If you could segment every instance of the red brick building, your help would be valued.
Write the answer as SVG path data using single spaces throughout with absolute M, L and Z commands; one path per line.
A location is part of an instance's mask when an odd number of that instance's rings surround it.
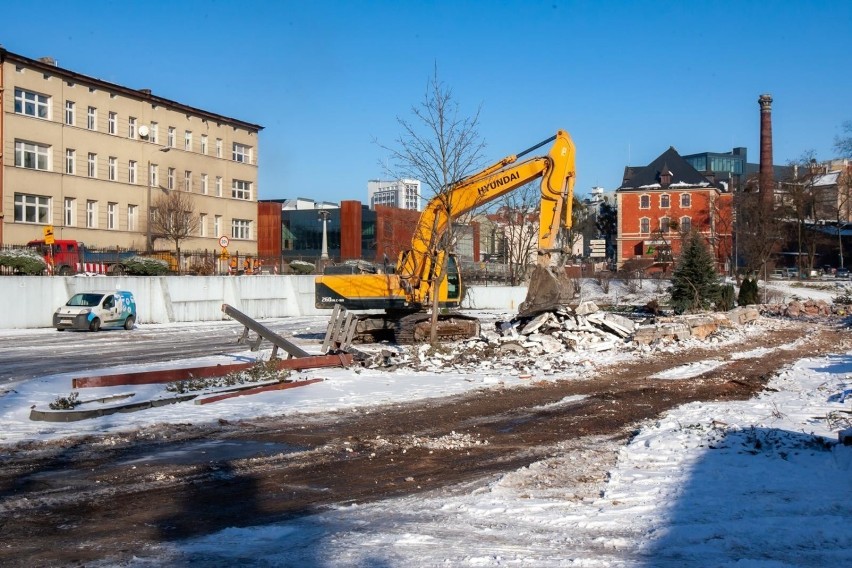
M 618 219 L 617 254 L 616 259 L 619 269 L 630 260 L 648 270 L 670 272 L 681 250 L 683 236 L 693 229 L 703 235 L 716 257 L 718 271 L 723 274 L 730 269 L 732 245 L 732 214 L 733 196 L 724 185 L 702 174 L 682 158 L 674 148 L 670 148 L 645 167 L 626 167 L 623 182 L 616 192 Z

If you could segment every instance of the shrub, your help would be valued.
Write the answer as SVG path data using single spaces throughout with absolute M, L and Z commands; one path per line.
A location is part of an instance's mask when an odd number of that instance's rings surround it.
M 68 397 L 58 396 L 53 403 L 49 403 L 49 408 L 53 410 L 70 410 L 81 404 L 78 398 L 79 392 L 73 391 Z
M 722 311 L 727 311 L 732 309 L 735 304 L 735 293 L 733 284 L 727 284 L 722 286 L 720 290 L 719 298 L 716 305 L 717 310 Z
M 33 249 L 25 248 L 19 249 L 8 249 L 0 250 L 0 266 L 4 266 L 12 268 L 16 272 L 32 275 L 42 274 L 47 268 L 47 264 L 39 253 Z
M 314 264 L 307 262 L 298 260 L 294 260 L 289 263 L 289 267 L 297 274 L 310 274 L 314 272 L 316 268 Z
M 131 275 L 163 275 L 169 273 L 169 267 L 168 262 L 160 259 L 135 256 L 124 262 L 127 273 Z
M 741 306 L 754 305 L 759 304 L 759 293 L 758 284 L 756 279 L 747 277 L 742 281 L 737 299 L 737 304 Z

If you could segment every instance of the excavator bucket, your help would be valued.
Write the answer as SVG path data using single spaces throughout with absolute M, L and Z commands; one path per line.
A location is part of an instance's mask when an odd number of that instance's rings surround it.
M 562 269 L 557 274 L 551 269 L 537 265 L 531 276 L 528 288 L 528 293 L 523 303 L 519 307 L 519 316 L 526 316 L 548 311 L 552 311 L 571 302 L 574 296 L 574 287 Z

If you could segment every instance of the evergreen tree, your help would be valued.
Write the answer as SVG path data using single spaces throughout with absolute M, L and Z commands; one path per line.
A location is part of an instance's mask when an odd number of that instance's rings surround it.
M 747 277 L 742 281 L 737 300 L 738 306 L 754 305 L 759 303 L 759 291 L 757 281 L 756 279 Z
M 678 314 L 694 310 L 708 309 L 719 299 L 720 289 L 714 259 L 702 236 L 693 231 L 688 235 L 673 275 L 671 298 L 671 304 L 674 311 Z

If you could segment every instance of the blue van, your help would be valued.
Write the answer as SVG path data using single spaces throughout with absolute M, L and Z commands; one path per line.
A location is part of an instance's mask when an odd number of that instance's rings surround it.
M 122 327 L 127 330 L 132 329 L 135 323 L 137 314 L 135 300 L 132 293 L 127 291 L 117 290 L 113 291 L 98 291 L 84 292 L 73 295 L 66 304 L 58 308 L 53 315 L 53 326 L 59 331 L 70 329 L 97 331 L 104 327 Z

